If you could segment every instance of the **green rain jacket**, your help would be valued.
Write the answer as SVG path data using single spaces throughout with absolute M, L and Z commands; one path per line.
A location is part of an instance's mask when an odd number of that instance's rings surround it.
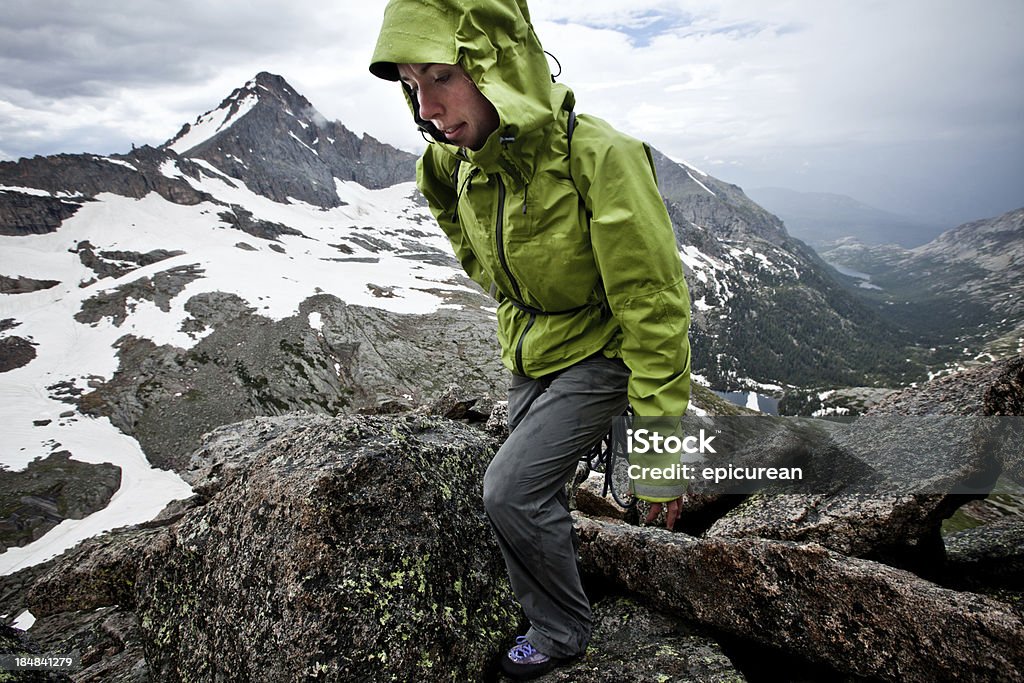
M 417 165 L 417 183 L 467 274 L 498 300 L 498 330 L 503 362 L 512 373 L 535 378 L 560 370 L 596 353 L 621 358 L 631 371 L 627 395 L 636 417 L 682 416 L 690 394 L 689 299 L 673 229 L 659 193 L 650 148 L 595 117 L 579 115 L 570 144 L 567 129 L 575 98 L 568 87 L 553 82 L 544 52 L 530 22 L 525 0 L 390 0 L 369 70 L 383 79 L 398 80 L 396 63 L 460 64 L 499 113 L 499 127 L 478 151 L 457 148 L 440 140 L 428 146 Z M 633 481 L 636 496 L 655 502 L 671 500 L 685 492 L 684 480 L 647 477 Z M 663 468 L 678 460 L 678 455 L 633 455 L 632 465 Z M 418 122 L 417 105 L 406 88 L 406 98 Z

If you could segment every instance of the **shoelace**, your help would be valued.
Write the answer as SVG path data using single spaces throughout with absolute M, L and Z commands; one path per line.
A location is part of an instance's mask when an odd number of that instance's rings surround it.
M 516 636 L 516 644 L 509 652 L 509 658 L 516 662 L 520 662 L 529 658 L 538 652 L 527 639 L 527 636 Z

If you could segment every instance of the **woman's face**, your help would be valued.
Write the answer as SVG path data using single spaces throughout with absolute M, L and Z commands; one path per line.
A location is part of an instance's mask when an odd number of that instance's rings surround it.
M 417 98 L 420 118 L 431 122 L 451 144 L 478 151 L 498 126 L 499 120 L 496 109 L 479 90 L 462 67 L 458 65 L 433 64 L 398 64 L 399 79 L 411 89 L 411 96 Z

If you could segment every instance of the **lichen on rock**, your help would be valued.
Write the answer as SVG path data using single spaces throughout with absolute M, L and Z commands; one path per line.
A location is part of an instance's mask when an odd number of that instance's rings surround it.
M 513 636 L 520 615 L 505 578 L 505 570 L 482 511 L 480 481 L 494 448 L 485 433 L 439 418 L 359 416 L 334 418 L 310 415 L 262 444 L 247 444 L 259 453 L 219 484 L 204 487 L 213 493 L 208 503 L 188 513 L 147 551 L 137 582 L 136 602 L 150 668 L 158 679 L 299 680 L 317 675 L 341 680 L 476 680 L 485 672 L 493 653 Z M 215 463 L 206 463 L 207 473 L 220 473 Z

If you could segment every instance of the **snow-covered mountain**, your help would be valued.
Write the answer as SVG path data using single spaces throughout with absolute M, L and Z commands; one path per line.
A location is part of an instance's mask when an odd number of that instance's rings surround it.
M 328 121 L 306 98 L 299 94 L 280 76 L 263 72 L 233 92 L 215 109 L 199 117 L 195 123 L 187 125 L 162 147 L 195 160 L 207 161 L 228 176 L 242 180 L 251 190 L 279 202 L 286 202 L 292 198 L 326 208 L 337 207 L 342 200 L 335 192 L 335 180 L 354 181 L 370 189 L 380 189 L 414 179 L 416 157 L 384 144 L 367 135 L 359 138 L 337 122 Z
M 64 155 L 0 164 L 0 409 L 4 426 L 0 463 L 17 471 L 35 459 L 69 451 L 74 460 L 120 466 L 121 485 L 106 507 L 82 520 L 65 520 L 38 543 L 0 553 L 0 572 L 39 560 L 102 530 L 151 518 L 173 499 L 189 496 L 189 489 L 173 471 L 184 468 L 200 434 L 228 421 L 298 409 L 329 411 L 426 400 L 456 380 L 483 393 L 497 393 L 505 381 L 493 340 L 493 303 L 462 275 L 445 238 L 417 200 L 412 182 L 390 184 L 388 173 L 411 175 L 412 156 L 319 120 L 311 107 L 297 112 L 301 100 L 281 79 L 262 74 L 161 149 L 141 148 L 116 156 Z M 61 518 L 62 486 L 54 481 L 30 497 L 39 504 L 7 511 L 6 525 L 13 527 Z

